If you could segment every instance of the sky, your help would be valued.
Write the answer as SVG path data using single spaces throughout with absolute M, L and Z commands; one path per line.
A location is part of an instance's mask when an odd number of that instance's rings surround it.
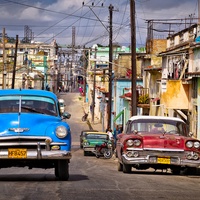
M 128 46 L 131 44 L 130 13 L 130 0 L 33 0 L 0 0 L 0 24 L 1 30 L 5 29 L 7 36 L 15 38 L 17 34 L 19 39 L 23 39 L 25 34 L 25 26 L 26 26 L 34 39 L 35 42 L 41 42 L 50 43 L 55 39 L 59 45 L 68 46 L 72 45 L 72 31 L 75 36 L 73 42 L 77 46 L 81 46 L 90 47 L 94 44 L 100 44 L 106 46 L 109 44 L 109 20 L 110 16 L 109 7 L 113 6 L 112 18 L 113 30 L 113 42 L 123 46 Z M 198 0 L 135 0 L 135 15 L 136 37 L 136 46 L 144 48 L 147 36 L 147 20 L 153 20 L 154 33 L 154 37 L 161 38 L 167 38 L 169 28 L 174 33 L 183 29 L 193 23 L 197 22 L 198 14 Z

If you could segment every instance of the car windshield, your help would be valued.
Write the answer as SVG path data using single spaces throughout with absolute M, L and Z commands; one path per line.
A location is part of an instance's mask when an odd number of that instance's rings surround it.
M 28 113 L 37 113 L 51 115 L 56 116 L 57 114 L 56 106 L 54 100 L 50 98 L 46 97 L 41 97 L 29 95 L 25 96 L 20 96 L 14 95 L 16 96 L 1 96 L 0 99 L 0 113 Z
M 167 120 L 155 119 L 139 119 L 141 120 L 128 121 L 125 132 L 128 134 L 129 133 L 133 133 L 134 131 L 143 132 L 156 133 L 175 134 L 187 136 L 188 130 L 186 124 L 182 122 L 178 121 Z
M 107 140 L 108 139 L 108 135 L 106 134 L 86 134 L 86 139 L 103 139 Z

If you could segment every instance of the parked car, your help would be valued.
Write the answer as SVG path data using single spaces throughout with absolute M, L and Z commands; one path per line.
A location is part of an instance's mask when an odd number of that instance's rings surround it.
M 0 90 L 0 162 L 0 168 L 17 167 L 29 167 L 29 169 L 36 168 L 55 168 L 55 176 L 62 180 L 68 180 L 69 176 L 69 164 L 71 157 L 71 133 L 70 126 L 62 119 L 69 119 L 71 115 L 69 113 L 65 112 L 61 115 L 59 111 L 59 103 L 57 97 L 54 93 L 48 91 L 31 89 L 6 89 L 4 90 Z
M 80 136 L 80 148 L 83 148 L 83 139 L 85 138 L 85 134 L 89 132 L 98 132 L 98 130 L 82 130 Z
M 192 137 L 186 124 L 183 120 L 175 117 L 149 116 L 132 116 L 128 121 L 126 125 L 125 131 L 117 136 L 117 140 L 116 155 L 118 158 L 118 171 L 122 171 L 125 173 L 130 173 L 133 167 L 139 170 L 145 170 L 149 168 L 160 169 L 171 169 L 172 174 L 179 174 L 182 170 L 186 171 L 190 173 L 195 173 L 197 168 L 200 166 L 200 141 Z
M 61 114 L 65 112 L 65 105 L 66 107 L 64 99 L 58 99 L 59 101 L 59 105 Z
M 108 141 L 110 146 L 111 145 L 111 141 L 109 141 L 109 137 L 107 133 L 105 132 L 87 132 L 85 135 L 85 136 L 83 140 L 83 148 L 84 156 L 88 155 L 90 153 L 95 153 L 95 147 L 96 145 L 100 145 L 106 141 L 107 143 Z

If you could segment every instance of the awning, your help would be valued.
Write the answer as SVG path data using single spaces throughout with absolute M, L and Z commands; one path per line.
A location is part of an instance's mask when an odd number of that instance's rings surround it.
M 117 119 L 123 114 L 124 114 L 124 110 L 122 110 L 122 111 L 118 113 L 118 114 L 114 119 L 113 121 L 116 122 Z

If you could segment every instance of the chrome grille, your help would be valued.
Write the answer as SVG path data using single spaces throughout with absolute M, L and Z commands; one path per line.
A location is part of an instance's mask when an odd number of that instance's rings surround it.
M 36 147 L 39 142 L 42 149 L 46 149 L 46 142 L 45 142 L 47 139 L 52 142 L 52 139 L 49 137 L 39 137 L 21 136 L 10 136 L 6 137 L 0 137 L 0 149 L 17 148 L 35 149 Z

